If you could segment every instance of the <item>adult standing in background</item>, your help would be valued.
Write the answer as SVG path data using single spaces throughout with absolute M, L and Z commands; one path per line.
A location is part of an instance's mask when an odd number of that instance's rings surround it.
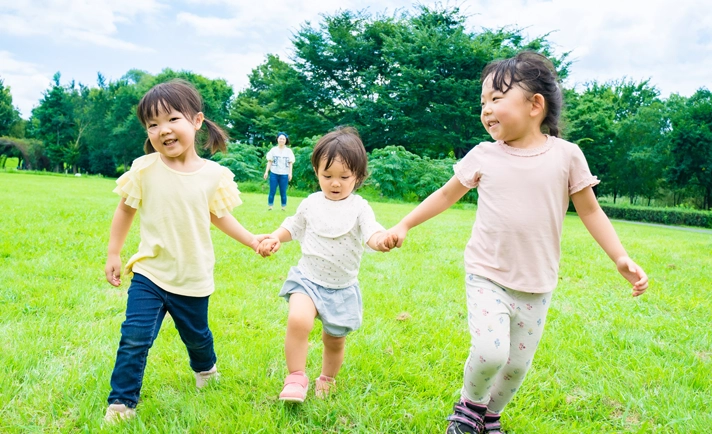
M 273 147 L 267 154 L 267 166 L 264 175 L 264 179 L 269 179 L 268 210 L 272 210 L 277 187 L 279 187 L 282 211 L 284 211 L 287 203 L 287 198 L 286 194 L 288 183 L 292 178 L 292 167 L 295 160 L 295 157 L 292 151 L 288 146 L 290 143 L 288 135 L 283 132 L 278 132 L 277 139 L 278 146 Z

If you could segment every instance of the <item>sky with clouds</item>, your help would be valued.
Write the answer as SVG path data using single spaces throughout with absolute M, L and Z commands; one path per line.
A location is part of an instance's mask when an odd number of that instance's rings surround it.
M 470 31 L 507 26 L 523 27 L 525 35 L 532 37 L 548 34 L 558 53 L 570 51 L 573 64 L 567 86 L 580 86 L 587 82 L 626 78 L 638 81 L 647 79 L 660 90 L 663 97 L 676 93 L 688 96 L 701 87 L 712 88 L 712 0 L 513 0 L 470 0 L 436 2 L 424 0 L 94 0 L 0 0 L 0 78 L 11 90 L 14 104 L 27 119 L 50 85 L 54 74 L 60 71 L 62 85 L 74 80 L 94 87 L 99 71 L 109 80 L 117 80 L 132 68 L 156 74 L 165 68 L 193 71 L 210 78 L 225 78 L 238 92 L 247 86 L 249 71 L 264 61 L 266 53 L 278 54 L 283 59 L 289 59 L 292 34 L 307 22 L 317 25 L 323 14 L 331 15 L 339 10 L 365 10 L 375 15 L 412 10 L 416 5 L 458 7 L 468 17 L 467 26 Z

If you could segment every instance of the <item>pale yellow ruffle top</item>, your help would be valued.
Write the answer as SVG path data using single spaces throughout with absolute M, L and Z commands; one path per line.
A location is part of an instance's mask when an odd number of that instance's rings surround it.
M 228 169 L 212 161 L 206 161 L 205 165 L 197 171 L 188 173 L 176 171 L 166 166 L 157 152 L 137 158 L 133 163 L 130 170 L 119 178 L 114 192 L 124 198 L 127 205 L 138 210 L 140 221 L 140 242 L 138 252 L 132 256 L 126 265 L 126 272 L 142 274 L 165 291 L 185 296 L 202 297 L 210 295 L 214 290 L 213 271 L 215 260 L 210 231 L 211 220 L 210 213 L 222 217 L 229 214 L 233 208 L 241 204 L 233 173 Z

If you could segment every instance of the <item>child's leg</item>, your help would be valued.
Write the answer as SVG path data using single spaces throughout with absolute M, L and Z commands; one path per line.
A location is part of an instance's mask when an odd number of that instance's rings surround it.
M 322 369 L 322 375 L 324 375 L 333 378 L 337 375 L 342 365 L 344 358 L 345 341 L 346 337 L 345 336 L 339 337 L 332 336 L 325 332 L 322 333 L 322 338 L 324 346 Z
M 510 307 L 513 309 L 512 322 L 510 333 L 510 358 L 505 367 L 498 372 L 491 390 L 491 396 L 488 406 L 488 413 L 499 414 L 511 400 L 521 385 L 530 367 L 543 332 L 550 299 L 552 293 L 538 294 L 523 293 L 515 291 L 508 291 L 512 296 Z
M 310 297 L 302 293 L 292 293 L 289 298 L 289 310 L 285 343 L 285 354 L 288 371 L 291 373 L 298 371 L 305 371 L 308 346 L 308 338 L 310 333 L 313 328 L 317 312 L 314 304 Z
M 464 367 L 464 383 L 461 396 L 474 403 L 481 404 L 487 404 L 490 399 L 490 390 L 497 374 L 507 363 L 510 352 L 510 312 L 505 299 L 506 295 L 501 288 L 489 281 L 478 276 L 467 275 L 466 287 L 468 314 L 468 321 L 471 337 L 470 353 Z
M 208 324 L 208 313 L 209 297 L 191 297 L 168 293 L 167 308 L 174 321 L 175 326 L 188 351 L 191 369 L 196 372 L 209 371 L 215 364 L 217 359 L 214 349 L 213 337 Z
M 130 408 L 137 407 L 148 353 L 159 331 L 166 312 L 165 305 L 165 298 L 167 293 L 158 287 L 145 277 L 135 273 L 128 291 L 126 318 L 121 327 L 121 338 L 114 368 L 111 379 L 111 391 L 108 398 L 108 404 L 121 403 Z

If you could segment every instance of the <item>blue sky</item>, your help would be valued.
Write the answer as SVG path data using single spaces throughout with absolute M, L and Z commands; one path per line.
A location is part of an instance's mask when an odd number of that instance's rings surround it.
M 559 52 L 571 51 L 574 62 L 566 86 L 579 86 L 593 80 L 603 81 L 625 78 L 636 80 L 650 79 L 664 97 L 676 93 L 688 96 L 701 87 L 712 88 L 712 2 L 708 0 L 473 0 L 435 2 L 424 0 L 174 0 L 0 0 L 0 77 L 11 90 L 13 101 L 26 119 L 49 87 L 54 74 L 60 71 L 63 85 L 72 80 L 94 86 L 99 71 L 109 80 L 116 80 L 134 67 L 155 74 L 167 67 L 177 70 L 185 69 L 213 78 L 224 78 L 238 91 L 248 86 L 247 74 L 263 61 L 267 53 L 279 54 L 284 60 L 290 57 L 290 36 L 306 22 L 318 23 L 321 15 L 346 9 L 391 14 L 398 10 L 411 10 L 415 4 L 457 6 L 468 16 L 468 28 L 474 31 L 511 25 L 525 29 L 525 34 L 534 37 L 547 33 Z

